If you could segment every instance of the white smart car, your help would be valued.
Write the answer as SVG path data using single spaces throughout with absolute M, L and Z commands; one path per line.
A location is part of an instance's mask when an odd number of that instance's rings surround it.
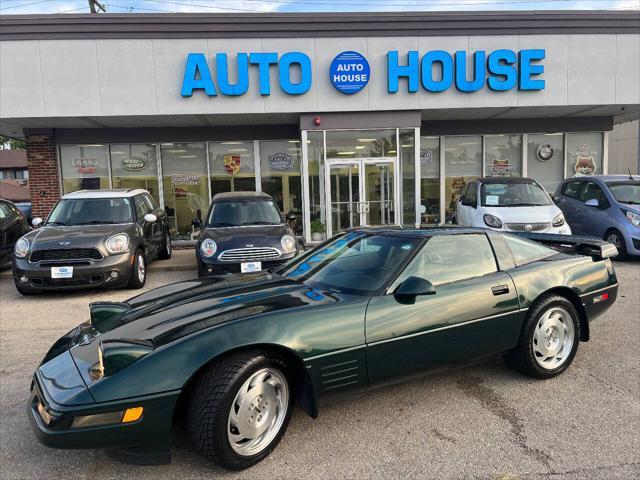
M 555 233 L 571 235 L 571 230 L 561 211 L 553 202 L 545 189 L 533 179 L 517 177 L 489 177 L 473 180 L 467 184 L 456 204 L 456 224 L 472 227 L 488 227 L 498 230 L 521 232 Z

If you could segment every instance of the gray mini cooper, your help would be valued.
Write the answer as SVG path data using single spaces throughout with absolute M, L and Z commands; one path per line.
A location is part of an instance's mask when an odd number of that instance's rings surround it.
M 114 189 L 110 190 L 85 190 L 64 195 L 51 212 L 45 222 L 37 217 L 31 222 L 36 229 L 21 237 L 15 244 L 13 263 L 13 276 L 17 290 L 24 295 L 50 290 L 113 287 L 141 288 L 146 282 L 146 264 L 154 258 L 167 259 L 171 257 L 172 249 L 166 214 L 155 202 L 149 193 L 142 189 Z

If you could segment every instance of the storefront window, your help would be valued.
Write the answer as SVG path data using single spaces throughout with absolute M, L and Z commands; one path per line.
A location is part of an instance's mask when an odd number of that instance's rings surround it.
M 420 156 L 420 174 L 421 178 L 420 187 L 420 193 L 421 197 L 420 206 L 421 224 L 431 225 L 439 223 L 440 215 L 440 183 L 439 179 L 440 173 L 440 137 L 421 137 Z
M 482 175 L 482 138 L 479 136 L 450 136 L 445 138 L 445 223 L 451 223 L 455 210 L 456 203 L 464 188 L 469 181 L 478 178 Z
M 415 226 L 415 129 L 408 130 L 399 130 L 402 191 L 403 224 L 409 226 Z
M 309 179 L 309 191 L 311 230 L 312 240 L 322 240 L 325 235 L 326 224 L 325 207 L 324 174 L 324 151 L 323 132 L 319 131 L 309 131 L 307 134 L 307 148 Z
M 564 138 L 563 134 L 528 134 L 527 157 L 527 176 L 536 180 L 546 189 L 548 193 L 553 194 L 564 177 Z
M 340 159 L 361 158 L 397 157 L 396 129 L 386 129 L 384 130 L 358 130 L 326 131 L 327 149 L 327 158 L 336 158 Z
M 63 192 L 68 193 L 79 190 L 90 189 L 103 189 L 110 188 L 108 158 L 108 149 L 106 145 L 64 145 L 60 147 L 60 157 L 63 182 Z
M 506 134 L 502 135 L 489 135 L 485 136 L 485 176 L 521 176 L 522 172 L 522 136 L 519 134 Z
M 293 213 L 297 217 L 293 227 L 296 234 L 302 235 L 302 201 L 300 140 L 281 140 L 277 141 L 259 141 L 261 184 L 262 191 L 272 196 L 280 209 L 284 214 Z
M 565 174 L 566 178 L 592 175 L 603 173 L 602 165 L 603 147 L 603 136 L 602 132 L 587 132 L 585 133 L 567 133 L 567 169 Z
M 170 232 L 173 239 L 190 240 L 195 239 L 196 233 L 191 221 L 196 218 L 203 219 L 208 209 L 209 203 L 209 193 L 205 147 L 205 143 L 162 143 L 161 152 L 165 209 L 169 218 Z
M 255 174 L 255 163 L 253 142 L 248 142 L 230 141 L 228 142 L 209 142 L 210 180 L 212 197 L 218 193 L 240 191 L 256 191 Z
M 158 185 L 156 144 L 112 144 L 109 149 L 110 154 L 112 181 L 113 188 L 141 188 L 147 190 L 158 204 L 160 204 L 160 198 Z

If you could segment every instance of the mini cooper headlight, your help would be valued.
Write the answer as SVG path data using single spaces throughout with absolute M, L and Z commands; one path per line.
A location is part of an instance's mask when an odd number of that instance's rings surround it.
M 284 253 L 290 253 L 295 251 L 296 247 L 296 241 L 294 237 L 290 235 L 286 234 L 281 239 L 281 243 Z
M 554 217 L 552 224 L 553 227 L 560 227 L 565 224 L 565 219 L 563 214 L 561 213 L 560 213 Z
M 106 248 L 109 254 L 119 254 L 123 253 L 128 252 L 129 244 L 129 238 L 127 234 L 121 233 L 123 234 L 117 234 L 107 239 L 105 243 Z
M 485 214 L 483 217 L 484 221 L 486 225 L 492 228 L 502 228 L 502 224 L 501 220 L 497 217 L 493 215 L 489 214 Z
M 14 249 L 14 251 L 15 257 L 19 258 L 23 258 L 27 256 L 29 249 L 29 241 L 23 238 L 20 238 L 16 243 Z
M 212 239 L 207 239 L 203 240 L 200 246 L 200 250 L 203 256 L 209 258 L 213 256 L 216 252 L 217 250 L 217 246 L 214 240 Z
M 626 217 L 628 221 L 637 227 L 640 227 L 640 215 L 631 211 L 627 210 L 622 210 Z

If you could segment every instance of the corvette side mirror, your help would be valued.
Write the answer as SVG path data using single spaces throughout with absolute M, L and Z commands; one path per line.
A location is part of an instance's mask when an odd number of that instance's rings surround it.
M 411 302 L 415 301 L 415 297 L 421 295 L 432 295 L 436 294 L 435 288 L 430 281 L 420 277 L 410 276 L 399 285 L 393 295 L 402 303 Z

